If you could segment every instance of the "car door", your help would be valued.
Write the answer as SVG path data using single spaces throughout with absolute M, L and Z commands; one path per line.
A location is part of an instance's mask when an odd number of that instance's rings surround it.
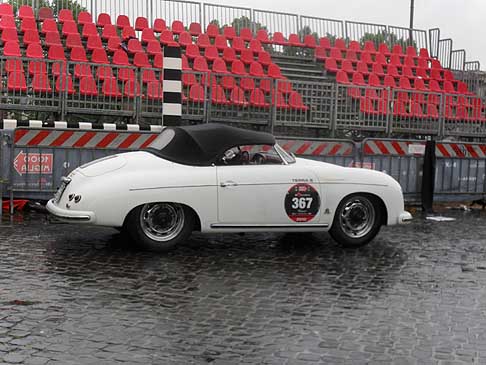
M 319 187 L 316 176 L 309 168 L 293 163 L 294 164 L 262 165 L 217 166 L 218 206 L 218 225 L 250 226 L 267 225 L 282 226 L 289 226 L 319 223 L 320 209 L 321 204 Z

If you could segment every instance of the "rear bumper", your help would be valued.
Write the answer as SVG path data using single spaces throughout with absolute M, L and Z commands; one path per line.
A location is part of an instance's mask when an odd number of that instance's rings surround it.
M 46 208 L 49 213 L 61 220 L 66 222 L 77 223 L 93 223 L 95 219 L 95 215 L 94 212 L 82 211 L 78 211 L 60 208 L 57 204 L 56 205 L 53 198 L 47 202 Z
M 409 212 L 405 211 L 401 213 L 398 218 L 398 224 L 407 224 L 411 222 L 413 218 L 411 214 Z

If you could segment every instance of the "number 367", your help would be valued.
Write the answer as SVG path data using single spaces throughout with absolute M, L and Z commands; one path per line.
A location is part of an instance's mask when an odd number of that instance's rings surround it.
M 311 206 L 313 199 L 314 198 L 309 197 L 305 197 L 297 198 L 297 197 L 292 199 L 292 209 L 309 209 Z

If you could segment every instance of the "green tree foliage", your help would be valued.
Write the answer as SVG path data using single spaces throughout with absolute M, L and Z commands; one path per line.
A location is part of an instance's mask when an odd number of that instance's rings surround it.
M 363 46 L 366 41 L 372 41 L 377 46 L 382 43 L 386 43 L 390 46 L 397 44 L 400 44 L 405 51 L 407 46 L 412 46 L 417 48 L 416 41 L 409 37 L 405 38 L 398 38 L 397 34 L 391 33 L 387 33 L 384 31 L 380 31 L 377 33 L 365 33 L 363 37 L 360 40 L 360 42 Z

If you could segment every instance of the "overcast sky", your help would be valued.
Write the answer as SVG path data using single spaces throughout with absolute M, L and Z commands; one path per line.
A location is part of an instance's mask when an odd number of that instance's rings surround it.
M 454 49 L 466 49 L 468 61 L 480 60 L 482 70 L 486 70 L 486 34 L 484 24 L 486 20 L 486 0 L 415 0 L 415 28 L 427 30 L 438 26 L 441 30 L 441 38 L 452 38 Z M 208 3 L 222 4 L 293 13 L 318 17 L 342 19 L 409 27 L 410 0 L 321 0 L 317 1 L 305 0 L 281 0 L 277 1 L 267 0 L 208 0 Z

